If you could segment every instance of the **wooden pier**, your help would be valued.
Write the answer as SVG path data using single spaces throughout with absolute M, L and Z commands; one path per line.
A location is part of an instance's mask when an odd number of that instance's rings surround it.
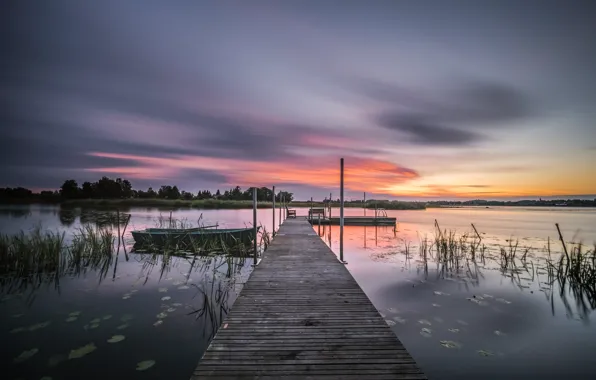
M 198 365 L 191 379 L 359 379 L 426 379 L 425 376 L 345 267 L 319 237 L 305 218 L 286 219 L 264 254 L 263 258 L 252 274 Z
M 360 216 L 345 216 L 344 219 L 344 226 L 395 226 L 398 220 L 394 217 L 378 217 L 370 216 L 372 217 Z M 326 225 L 340 225 L 340 217 L 324 217 L 326 218 L 313 216 L 314 217 L 307 219 L 311 224 L 316 226 L 317 224 Z

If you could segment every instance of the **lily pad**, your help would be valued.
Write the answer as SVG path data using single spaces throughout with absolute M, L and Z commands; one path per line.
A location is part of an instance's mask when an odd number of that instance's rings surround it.
M 158 288 L 158 292 L 163 292 L 161 293 L 166 292 L 167 292 L 168 288 L 164 287 L 160 287 L 162 288 Z
M 494 333 L 495 335 L 500 336 L 504 336 L 507 334 L 503 332 L 498 330 L 495 330 Z
M 51 356 L 49 360 L 48 361 L 48 366 L 53 367 L 54 367 L 61 363 L 62 362 L 67 360 L 68 359 L 66 355 L 64 354 L 57 354 L 52 356 Z
M 101 319 L 100 318 L 96 318 L 92 320 L 91 319 L 90 324 L 97 324 L 101 322 Z
M 112 315 L 106 315 L 101 319 L 106 320 L 108 320 L 112 318 Z
M 69 313 L 70 318 L 71 317 L 75 317 L 80 315 L 81 313 L 80 311 L 77 311 Z
M 479 355 L 487 357 L 488 356 L 493 356 L 494 354 L 493 352 L 486 350 L 479 350 L 477 351 Z
M 460 330 L 456 328 L 451 328 L 447 330 L 451 332 L 454 333 L 458 333 Z
M 511 302 L 502 298 L 496 298 L 495 300 L 502 303 L 507 304 L 511 304 Z
M 173 303 L 172 306 L 176 307 L 180 307 L 184 305 L 181 303 Z
M 69 322 L 73 322 L 79 319 L 78 318 L 77 316 L 72 316 L 68 318 L 64 321 Z
M 453 341 L 447 340 L 443 340 L 439 342 L 443 347 L 450 348 L 460 348 L 461 346 L 462 345 L 458 343 Z
M 483 294 L 483 297 L 486 298 L 495 298 L 491 295 L 487 294 Z
M 394 326 L 396 323 L 394 321 L 390 320 L 385 320 L 385 322 L 386 322 L 388 326 Z
M 167 313 L 161 312 L 163 313 L 159 313 L 156 317 L 159 319 L 163 319 L 167 317 Z
M 124 340 L 125 338 L 125 336 L 123 335 L 115 335 L 106 341 L 109 343 L 116 343 Z
M 177 310 L 175 309 L 177 308 L 168 308 L 166 311 L 169 313 L 171 313 Z
M 99 327 L 100 326 L 99 323 L 96 323 L 92 324 L 88 327 L 91 329 L 95 329 Z
M 39 329 L 44 328 L 50 325 L 51 323 L 51 321 L 47 321 L 45 322 L 39 323 L 31 326 L 27 329 L 30 331 L 34 331 Z
M 441 307 L 441 305 L 434 303 L 432 303 L 432 306 L 435 307 Z
M 144 371 L 154 366 L 157 363 L 153 360 L 145 360 L 147 361 L 142 361 L 138 363 L 137 364 L 136 370 L 139 371 Z
M 129 321 L 135 318 L 134 317 L 132 314 L 125 314 L 119 319 L 124 322 Z
M 14 359 L 14 360 L 16 363 L 20 363 L 30 358 L 40 351 L 38 350 L 40 349 L 34 348 L 32 349 L 23 351 L 19 356 Z
M 183 290 L 191 288 L 190 287 L 186 285 L 185 285 L 178 287 L 179 290 Z
M 125 299 L 130 299 L 131 297 L 132 296 L 127 294 L 123 296 L 122 299 L 127 300 Z
M 177 280 L 178 281 L 174 281 L 172 284 L 172 285 L 177 286 L 181 285 L 185 282 L 181 281 Z
M 432 330 L 428 328 L 422 328 L 420 332 L 420 336 L 421 335 L 426 338 L 428 338 L 432 337 Z
M 485 306 L 489 304 L 485 301 L 481 300 L 477 298 L 468 298 L 466 299 L 481 306 Z
M 456 320 L 456 322 L 462 325 L 467 326 L 468 324 L 468 323 L 462 320 L 458 320 L 460 319 Z
M 439 291 L 434 291 L 434 294 L 440 296 L 450 296 L 448 295 L 450 294 L 446 293 Z
M 171 297 L 169 296 L 165 296 L 161 298 L 161 301 L 166 301 L 171 299 Z
M 422 319 L 417 322 L 420 324 L 425 325 L 429 325 L 429 326 L 433 324 L 429 321 L 424 319 Z
M 127 323 L 125 323 L 117 327 L 118 330 L 122 330 L 128 328 L 130 325 Z
M 75 359 L 80 358 L 92 352 L 97 349 L 97 348 L 94 343 L 90 343 L 86 345 L 76 349 L 70 351 L 70 353 L 68 357 L 70 359 Z
M 129 292 L 132 294 L 136 293 L 137 291 L 138 293 L 138 289 L 133 289 Z
M 163 321 L 164 320 L 160 319 L 153 324 L 155 327 L 162 325 L 160 324 L 163 324 Z
M 396 316 L 392 318 L 397 322 L 401 324 L 405 324 L 406 323 L 406 319 L 403 318 L 399 316 Z

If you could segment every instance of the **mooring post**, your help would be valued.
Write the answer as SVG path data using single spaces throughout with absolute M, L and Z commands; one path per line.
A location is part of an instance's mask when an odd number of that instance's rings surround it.
M 276 209 L 275 198 L 275 186 L 273 186 L 272 189 L 272 200 L 273 214 L 272 212 L 273 217 L 272 232 L 272 236 L 274 237 L 276 233 L 275 216 Z
M 311 197 L 310 200 L 310 207 L 309 220 L 311 223 L 311 225 L 314 220 L 313 221 L 313 216 L 312 211 L 313 213 L 313 197 Z
M 320 228 L 321 226 L 320 213 L 318 213 L 318 233 L 320 237 Z
M 253 187 L 253 219 L 254 237 L 253 241 L 254 257 L 254 261 L 253 265 L 256 266 L 257 264 L 257 254 L 258 242 L 257 235 L 258 231 L 257 226 L 257 187 Z
M 344 213 L 344 158 L 341 158 L 340 161 L 340 243 L 340 261 L 344 262 L 343 257 L 343 247 Z
M 366 192 L 364 192 L 363 195 L 363 202 L 364 216 L 366 216 Z

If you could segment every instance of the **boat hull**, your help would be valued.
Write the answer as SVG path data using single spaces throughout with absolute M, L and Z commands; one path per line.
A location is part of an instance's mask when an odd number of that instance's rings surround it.
M 254 240 L 255 231 L 251 228 L 245 229 L 210 230 L 190 231 L 183 231 L 179 230 L 169 231 L 153 231 L 149 230 L 137 231 L 131 231 L 136 244 L 143 245 L 187 245 L 191 244 L 200 246 L 203 245 L 234 246 L 240 244 L 249 244 Z

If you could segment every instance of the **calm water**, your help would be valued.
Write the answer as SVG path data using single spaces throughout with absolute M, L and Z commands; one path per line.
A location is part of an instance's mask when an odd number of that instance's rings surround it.
M 596 329 L 591 321 L 591 304 L 585 310 L 566 289 L 562 295 L 557 284 L 547 285 L 544 248 L 550 236 L 553 252 L 560 247 L 554 223 L 559 223 L 566 240 L 583 241 L 591 246 L 596 240 L 596 210 L 496 208 L 461 208 L 420 211 L 389 211 L 399 220 L 398 228 L 345 227 L 344 255 L 348 268 L 430 379 L 528 377 L 559 378 L 565 375 L 574 378 L 593 378 L 596 368 L 591 356 L 596 348 Z M 141 379 L 160 378 L 188 378 L 217 327 L 250 273 L 252 260 L 213 258 L 177 258 L 167 265 L 147 259 L 147 255 L 131 253 L 129 246 L 122 249 L 107 270 L 89 268 L 85 273 L 74 273 L 35 291 L 1 292 L 0 314 L 2 350 L 2 368 L 9 368 L 13 378 L 39 379 L 46 375 L 58 379 L 85 377 L 103 379 L 107 376 L 124 376 Z M 477 257 L 477 265 L 463 265 L 457 270 L 449 270 L 429 257 L 425 261 L 419 254 L 420 239 L 435 237 L 435 218 L 443 229 L 472 234 L 471 223 L 475 225 L 487 247 L 483 259 Z M 81 212 L 72 213 L 48 206 L 14 207 L 0 206 L 0 232 L 9 233 L 29 230 L 40 224 L 43 228 L 71 233 L 81 224 Z M 218 222 L 221 227 L 241 227 L 252 223 L 252 210 L 179 210 L 172 216 L 196 224 L 198 217 L 204 225 Z M 528 249 L 527 264 L 501 273 L 497 250 L 519 240 L 519 251 Z M 160 211 L 155 209 L 132 209 L 128 231 L 156 225 Z M 320 228 L 321 237 L 338 253 L 339 227 Z M 272 228 L 272 210 L 262 210 L 257 219 L 269 232 Z M 95 344 L 95 350 L 80 358 L 68 359 L 70 352 L 90 344 Z M 39 351 L 20 363 L 13 362 L 20 354 L 33 348 Z M 156 361 L 147 371 L 137 371 L 137 362 Z M 364 210 L 346 209 L 346 215 L 362 215 Z M 113 344 L 107 341 L 117 334 L 126 338 Z M 161 211 L 163 217 L 169 217 L 169 211 Z M 83 222 L 91 219 L 83 213 Z

